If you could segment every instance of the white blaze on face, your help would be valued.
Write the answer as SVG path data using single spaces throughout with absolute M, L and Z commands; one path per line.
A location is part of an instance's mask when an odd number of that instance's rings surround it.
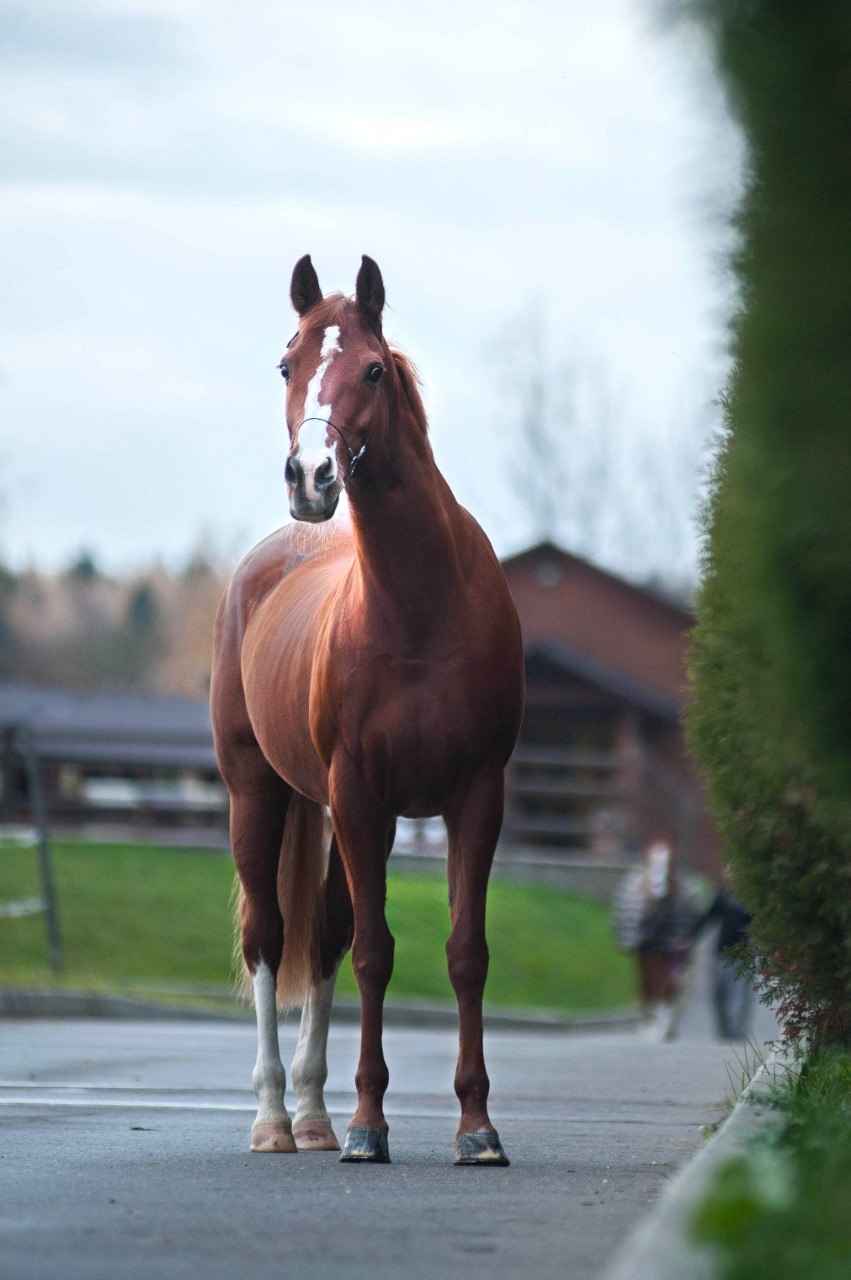
M 319 496 L 314 481 L 315 472 L 324 462 L 331 462 L 332 478 L 336 478 L 337 467 L 335 450 L 327 444 L 328 425 L 332 412 L 332 405 L 320 403 L 322 384 L 326 372 L 335 355 L 340 351 L 340 326 L 334 325 L 325 329 L 320 352 L 320 361 L 308 385 L 294 459 L 302 468 L 307 496 L 314 499 Z

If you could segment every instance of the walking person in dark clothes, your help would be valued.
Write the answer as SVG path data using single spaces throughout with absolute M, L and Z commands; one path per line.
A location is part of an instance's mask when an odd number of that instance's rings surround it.
M 724 883 L 709 906 L 691 928 L 690 933 L 693 938 L 712 925 L 719 925 L 715 946 L 712 992 L 714 1009 L 719 1036 L 726 1040 L 737 1040 L 750 1034 L 754 1001 L 753 985 L 731 952 L 744 938 L 753 919 L 746 907 L 735 899 L 731 891 L 731 880 L 729 870 L 725 868 Z
M 642 1015 L 642 1033 L 647 1037 L 661 1041 L 673 1037 L 683 972 L 689 951 L 689 932 L 697 913 L 691 894 L 672 865 L 673 842 L 664 835 L 654 835 L 646 844 L 641 866 L 628 874 L 621 883 L 615 898 L 615 926 L 621 947 L 635 957 Z

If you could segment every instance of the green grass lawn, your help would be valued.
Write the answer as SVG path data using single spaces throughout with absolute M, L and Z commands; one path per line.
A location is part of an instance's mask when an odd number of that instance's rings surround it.
M 230 900 L 234 874 L 230 860 L 214 853 L 139 846 L 55 842 L 52 847 L 66 966 L 62 984 L 86 989 L 226 988 L 233 980 Z M 609 908 L 559 891 L 492 881 L 489 898 L 488 927 L 491 962 L 485 1001 L 490 1005 L 542 1008 L 571 1013 L 628 1007 L 633 999 L 631 966 L 612 941 Z M 449 921 L 444 880 L 438 877 L 391 874 L 388 887 L 388 920 L 396 941 L 395 971 L 387 999 L 453 1000 L 443 952 Z M 0 919 L 0 984 L 37 986 L 53 982 L 46 960 L 43 918 Z M 36 855 L 30 850 L 0 850 L 0 903 L 38 895 Z M 357 994 L 348 958 L 340 974 L 339 993 Z

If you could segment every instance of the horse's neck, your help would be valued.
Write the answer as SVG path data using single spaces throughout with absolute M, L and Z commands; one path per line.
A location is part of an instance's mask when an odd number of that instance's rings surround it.
M 435 464 L 428 442 L 408 432 L 407 442 L 393 456 L 394 483 L 388 487 L 367 485 L 350 490 L 350 502 L 360 576 L 368 609 L 392 620 L 414 649 L 439 628 L 456 597 L 460 578 L 458 538 L 459 508 Z

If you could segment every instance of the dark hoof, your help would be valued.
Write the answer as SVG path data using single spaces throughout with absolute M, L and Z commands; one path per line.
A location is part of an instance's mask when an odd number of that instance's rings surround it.
M 501 1145 L 498 1135 L 494 1131 L 481 1130 L 473 1133 L 461 1133 L 456 1139 L 455 1158 L 453 1162 L 457 1165 L 498 1166 L 503 1167 L 508 1166 L 510 1162 Z
M 354 1127 L 347 1132 L 340 1158 L 341 1162 L 357 1162 L 390 1163 L 390 1159 L 387 1133 L 383 1129 L 362 1127 Z

